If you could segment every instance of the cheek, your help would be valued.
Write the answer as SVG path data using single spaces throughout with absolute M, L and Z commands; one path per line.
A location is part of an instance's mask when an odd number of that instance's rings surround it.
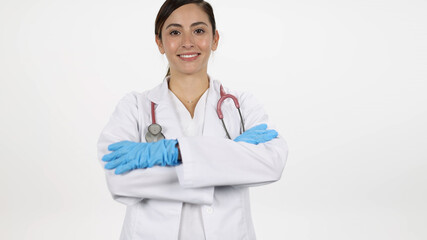
M 199 42 L 199 48 L 203 49 L 205 51 L 210 51 L 212 46 L 212 41 L 209 39 L 204 39 L 200 41 Z
M 166 53 L 174 53 L 178 47 L 179 46 L 177 41 L 172 41 L 166 40 L 163 44 L 164 48 Z

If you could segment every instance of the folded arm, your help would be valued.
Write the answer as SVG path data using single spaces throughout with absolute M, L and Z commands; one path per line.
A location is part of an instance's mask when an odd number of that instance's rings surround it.
M 183 188 L 179 183 L 177 174 L 173 167 L 166 167 L 154 166 L 156 167 L 145 169 L 137 169 L 122 175 L 116 175 L 113 170 L 105 170 L 106 178 L 108 187 L 114 199 L 125 204 L 132 204 L 146 198 L 155 199 L 180 201 L 198 204 L 210 204 L 213 200 L 214 187 L 197 188 L 191 189 Z M 119 102 L 107 125 L 103 130 L 98 141 L 98 160 L 104 168 L 106 162 L 102 161 L 102 157 L 106 154 L 110 153 L 108 146 L 113 143 L 126 140 L 136 142 L 140 142 L 138 123 L 139 115 L 137 97 L 135 94 L 128 94 Z
M 273 182 L 280 179 L 287 159 L 288 149 L 285 140 L 279 135 L 278 137 L 266 142 L 255 145 L 247 142 L 236 142 L 228 139 L 213 137 L 188 137 L 178 138 L 182 160 L 182 164 L 176 168 L 181 185 L 187 188 L 192 188 L 216 186 L 239 186 L 244 187 L 261 185 Z M 262 123 L 268 123 L 268 117 L 263 108 L 253 96 L 249 95 L 243 95 L 239 97 L 241 104 L 246 130 Z

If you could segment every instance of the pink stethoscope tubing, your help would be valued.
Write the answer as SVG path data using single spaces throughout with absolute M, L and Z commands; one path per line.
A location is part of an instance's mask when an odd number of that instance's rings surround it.
M 239 113 L 240 118 L 241 122 L 241 127 L 242 125 L 243 132 L 245 132 L 245 129 L 242 115 L 240 109 L 240 105 L 236 97 L 230 94 L 225 93 L 225 92 L 222 85 L 220 85 L 220 96 L 221 96 L 217 104 L 217 113 L 219 118 L 222 122 L 224 129 L 226 132 L 228 138 L 231 139 L 231 138 L 228 132 L 223 119 L 224 117 L 222 113 L 221 106 L 225 99 L 230 98 L 232 99 Z

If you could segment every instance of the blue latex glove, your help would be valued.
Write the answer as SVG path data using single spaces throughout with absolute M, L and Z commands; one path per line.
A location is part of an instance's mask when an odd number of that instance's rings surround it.
M 103 156 L 102 161 L 108 162 L 105 166 L 106 169 L 116 169 L 114 174 L 121 174 L 139 168 L 150 168 L 156 165 L 163 166 L 175 166 L 180 164 L 178 161 L 178 149 L 176 146 L 178 142 L 177 140 L 163 139 L 156 142 L 148 143 L 125 141 L 114 143 L 108 146 L 108 150 L 113 152 Z
M 278 135 L 277 131 L 273 130 L 274 129 L 268 130 L 267 129 L 267 124 L 260 124 L 258 125 L 253 127 L 247 130 L 233 140 L 236 142 L 241 142 L 241 141 L 257 145 L 257 144 L 267 142 L 277 137 Z

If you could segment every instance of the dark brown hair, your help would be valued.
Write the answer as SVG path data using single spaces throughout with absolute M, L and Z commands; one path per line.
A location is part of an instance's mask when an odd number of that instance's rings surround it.
M 216 26 L 216 24 L 212 6 L 207 2 L 202 0 L 168 0 L 164 2 L 164 3 L 161 7 L 157 15 L 155 22 L 155 35 L 157 35 L 161 40 L 162 38 L 162 33 L 161 31 L 165 22 L 167 19 L 172 13 L 174 11 L 180 7 L 187 4 L 196 4 L 208 15 L 210 22 L 212 26 L 212 31 L 215 36 Z
M 213 36 L 215 36 L 216 26 L 215 18 L 212 6 L 207 2 L 203 0 L 166 0 L 160 9 L 157 15 L 155 22 L 155 35 L 162 41 L 162 29 L 166 20 L 172 13 L 174 11 L 180 7 L 187 4 L 196 4 L 208 15 L 210 23 L 211 23 L 212 27 Z M 166 77 L 170 75 L 170 69 L 169 67 Z

